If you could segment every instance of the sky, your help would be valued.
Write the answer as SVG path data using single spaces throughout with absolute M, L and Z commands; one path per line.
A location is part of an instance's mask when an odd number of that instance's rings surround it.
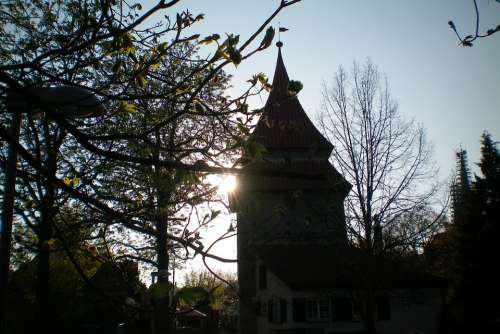
M 467 149 L 472 170 L 478 172 L 474 164 L 479 158 L 479 141 L 481 133 L 487 130 L 495 140 L 500 140 L 500 33 L 477 41 L 472 48 L 462 48 L 446 22 L 453 20 L 460 32 L 466 35 L 474 32 L 475 14 L 472 0 L 304 0 L 284 9 L 271 23 L 276 28 L 279 24 L 291 30 L 281 34 L 283 58 L 290 78 L 301 81 L 304 86 L 298 97 L 310 118 L 314 120 L 321 104 L 321 83 L 329 83 L 339 66 L 349 68 L 354 61 L 362 62 L 369 58 L 388 79 L 392 95 L 398 102 L 400 114 L 409 119 L 413 118 L 426 129 L 428 140 L 434 145 L 434 158 L 440 169 L 440 178 L 450 178 L 455 163 L 454 152 L 460 147 Z M 190 30 L 201 35 L 233 33 L 240 35 L 240 41 L 248 38 L 279 4 L 279 0 L 186 0 L 177 5 L 174 10 L 189 9 L 193 14 L 204 13 L 206 18 Z M 272 78 L 278 49 L 273 46 L 245 61 L 236 68 L 232 65 L 227 68 L 233 76 L 231 93 L 241 92 L 247 85 L 246 80 L 256 73 L 263 72 Z M 500 24 L 500 4 L 494 0 L 478 0 L 480 12 L 480 30 L 484 31 Z M 235 257 L 235 241 L 219 249 L 223 256 Z M 266 98 L 264 94 L 261 99 L 253 100 L 254 108 L 262 107 Z M 214 264 L 215 267 L 235 271 L 234 266 L 230 267 Z M 231 217 L 219 218 L 226 223 Z

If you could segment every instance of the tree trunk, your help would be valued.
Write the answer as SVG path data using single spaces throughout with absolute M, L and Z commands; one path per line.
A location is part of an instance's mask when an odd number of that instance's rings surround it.
M 156 240 L 158 271 L 158 284 L 165 285 L 169 285 L 168 269 L 169 261 L 167 234 L 168 218 L 163 217 L 158 220 L 156 227 L 157 233 Z M 169 295 L 162 297 L 158 302 L 155 308 L 156 330 L 156 334 L 166 334 L 170 333 L 171 326 L 170 305 Z
M 375 293 L 374 282 L 377 281 L 378 271 L 375 265 L 374 260 L 373 248 L 370 243 L 365 251 L 366 261 L 363 267 L 365 268 L 366 274 L 365 289 L 362 294 L 362 306 L 363 304 L 362 312 L 363 320 L 365 328 L 365 332 L 369 334 L 376 334 L 375 301 Z M 372 242 L 372 238 L 370 238 L 370 242 Z
M 375 302 L 374 293 L 373 289 L 369 288 L 366 292 L 365 297 L 365 312 L 364 321 L 365 329 L 366 333 L 371 334 L 375 334 L 376 332 L 375 306 Z
M 158 280 L 158 284 L 169 287 L 169 255 L 167 234 L 168 232 L 168 212 L 165 204 L 169 202 L 169 192 L 165 188 L 165 180 L 161 172 L 162 169 L 155 166 L 155 182 L 157 197 L 157 210 L 158 214 L 156 226 L 156 244 L 157 258 Z M 170 297 L 172 291 L 168 290 L 168 294 L 160 299 L 155 308 L 156 327 L 155 334 L 167 334 L 171 332 L 172 324 Z M 156 159 L 160 159 L 160 148 L 161 138 L 159 130 L 155 131 L 156 145 L 154 155 Z
M 13 146 L 9 144 L 8 157 L 4 171 L 4 191 L 2 204 L 0 238 L 0 315 L 0 333 L 7 333 L 7 327 L 8 295 L 9 289 L 8 289 L 10 266 L 11 240 L 14 202 L 15 196 L 15 190 L 17 166 L 17 153 Z M 11 134 L 18 144 L 19 136 L 22 119 L 21 114 L 15 113 L 12 119 Z
M 46 192 L 43 198 L 41 219 L 38 232 L 38 246 L 37 269 L 36 292 L 35 302 L 36 318 L 37 325 L 41 332 L 49 332 L 49 327 L 50 307 L 49 303 L 50 299 L 50 241 L 52 237 L 52 221 L 54 212 L 55 190 L 53 183 L 49 181 L 45 183 L 45 188 Z M 55 177 L 57 170 L 57 148 L 49 149 L 46 166 L 51 175 Z

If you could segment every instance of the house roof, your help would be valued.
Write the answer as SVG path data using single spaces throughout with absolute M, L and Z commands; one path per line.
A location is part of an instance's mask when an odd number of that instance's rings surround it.
M 333 146 L 318 130 L 311 121 L 302 107 L 296 95 L 291 96 L 288 90 L 289 78 L 282 57 L 280 46 L 273 80 L 273 86 L 266 103 L 263 114 L 259 120 L 253 133 L 256 137 L 256 140 L 268 149 L 314 149 L 326 152 L 327 157 L 331 152 Z
M 277 244 L 260 246 L 258 252 L 259 256 L 268 268 L 273 273 L 293 290 L 325 290 L 363 288 L 372 283 L 375 288 L 382 289 L 429 287 L 437 287 L 443 284 L 442 280 L 426 273 L 420 267 L 406 266 L 402 262 L 379 257 L 373 258 L 370 262 L 360 249 L 348 246 L 319 244 Z M 369 266 L 373 266 L 375 274 L 369 275 Z
M 280 46 L 273 81 L 273 87 L 266 103 L 263 114 L 259 120 L 253 133 L 257 141 L 265 147 L 268 152 L 261 161 L 253 161 L 243 168 L 247 171 L 266 171 L 259 176 L 248 174 L 240 175 L 238 181 L 238 189 L 234 195 L 246 191 L 327 190 L 337 192 L 345 197 L 351 186 L 335 168 L 328 161 L 333 146 L 317 129 L 307 116 L 296 95 L 290 96 L 288 89 L 289 78 L 283 62 Z M 236 201 L 230 201 L 236 205 Z M 232 196 L 234 200 L 238 199 Z
M 181 310 L 176 312 L 177 317 L 180 319 L 204 319 L 208 317 L 205 313 L 202 312 L 195 309 L 186 310 Z

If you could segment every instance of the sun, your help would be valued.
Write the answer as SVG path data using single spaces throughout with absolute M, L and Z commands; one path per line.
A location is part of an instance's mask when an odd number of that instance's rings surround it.
M 219 195 L 227 195 L 232 192 L 237 188 L 237 180 L 235 176 L 231 175 L 210 174 L 207 178 L 208 183 L 216 188 Z
M 228 194 L 236 189 L 237 185 L 237 181 L 235 176 L 231 175 L 226 175 L 221 178 L 219 185 L 218 183 L 218 192 L 221 194 Z

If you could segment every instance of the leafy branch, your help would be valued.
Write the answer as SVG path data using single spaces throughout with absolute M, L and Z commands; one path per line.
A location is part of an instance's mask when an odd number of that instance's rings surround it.
M 470 34 L 464 37 L 459 33 L 455 24 L 451 19 L 448 23 L 449 27 L 454 31 L 462 46 L 467 47 L 472 47 L 474 42 L 479 38 L 483 38 L 488 37 L 500 31 L 500 24 L 495 27 L 489 29 L 484 33 L 480 33 L 479 28 L 480 16 L 478 7 L 477 0 L 473 0 L 475 12 L 475 30 L 474 34 Z M 500 3 L 500 0 L 494 0 L 498 3 Z

